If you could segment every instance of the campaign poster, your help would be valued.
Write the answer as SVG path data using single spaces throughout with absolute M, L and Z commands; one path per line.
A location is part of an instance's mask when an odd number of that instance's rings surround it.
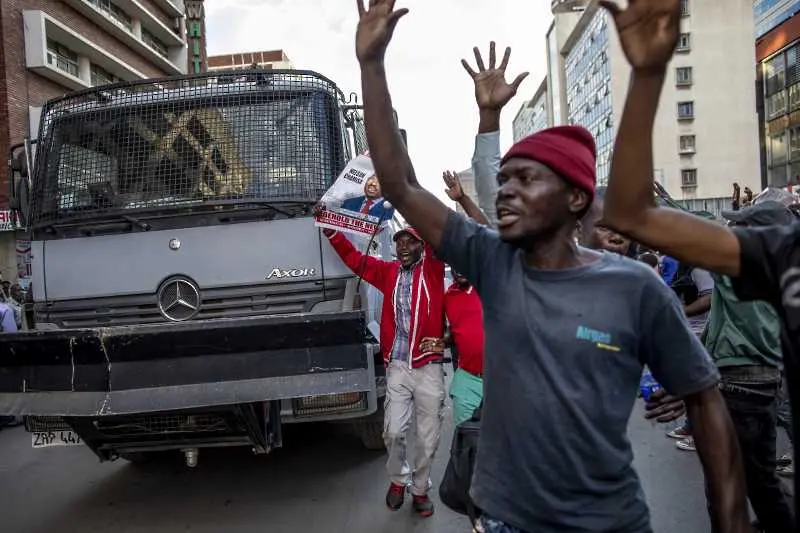
M 391 206 L 383 197 L 380 183 L 368 154 L 362 154 L 350 161 L 331 187 L 323 196 L 320 202 L 322 209 L 315 218 L 316 227 L 328 228 L 348 233 L 371 236 L 379 232 L 392 218 L 394 211 Z
M 32 260 L 31 247 L 31 242 L 28 240 L 17 240 L 16 242 L 17 276 L 20 284 L 23 289 L 27 289 L 32 274 L 31 267 Z

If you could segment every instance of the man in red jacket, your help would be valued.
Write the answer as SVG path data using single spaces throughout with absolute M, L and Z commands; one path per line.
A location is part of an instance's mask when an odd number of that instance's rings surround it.
M 323 232 L 344 263 L 355 273 L 383 293 L 380 332 L 380 344 L 387 370 L 387 391 L 385 405 L 384 438 L 388 453 L 387 470 L 391 481 L 385 503 L 391 510 L 398 510 L 403 505 L 406 488 L 410 480 L 414 509 L 423 517 L 431 516 L 435 510 L 428 496 L 430 468 L 440 439 L 442 412 L 445 396 L 443 361 L 444 312 L 443 305 L 445 264 L 435 257 L 431 249 L 413 228 L 405 228 L 394 235 L 398 261 L 384 261 L 361 253 L 343 234 L 327 229 Z M 416 420 L 415 469 L 411 471 L 406 459 L 406 436 L 413 416 Z
M 458 367 L 451 382 L 450 393 L 453 405 L 454 421 L 456 426 L 471 418 L 474 412 L 480 405 L 483 395 L 484 336 L 482 304 L 476 290 L 462 274 L 452 271 L 454 281 L 445 293 L 445 313 L 450 326 L 451 340 L 458 356 Z

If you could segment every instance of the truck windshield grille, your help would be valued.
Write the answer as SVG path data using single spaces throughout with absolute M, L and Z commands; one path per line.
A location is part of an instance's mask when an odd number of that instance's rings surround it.
M 82 92 L 48 104 L 43 114 L 32 206 L 32 224 L 41 225 L 146 209 L 190 209 L 196 205 L 286 201 L 317 201 L 344 165 L 343 127 L 338 105 L 340 94 L 333 83 L 314 73 L 249 71 L 224 78 L 207 76 L 168 81 L 113 85 Z

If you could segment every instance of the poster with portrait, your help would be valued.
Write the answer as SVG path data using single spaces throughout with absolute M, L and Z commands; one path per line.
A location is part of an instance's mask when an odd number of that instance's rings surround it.
M 380 184 L 375 172 L 372 162 L 368 154 L 362 154 L 350 161 L 331 187 L 323 196 L 320 202 L 322 209 L 315 218 L 316 227 L 328 228 L 348 233 L 371 236 L 379 232 L 392 218 L 394 211 L 390 204 L 383 198 Z

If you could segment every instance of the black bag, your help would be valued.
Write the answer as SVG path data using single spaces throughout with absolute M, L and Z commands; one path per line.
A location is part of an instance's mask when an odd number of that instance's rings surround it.
M 456 427 L 450 453 L 450 457 L 439 490 L 439 496 L 441 500 L 447 507 L 456 512 L 469 517 L 474 528 L 481 513 L 479 509 L 474 506 L 469 494 L 476 458 L 480 429 L 482 405 L 475 410 L 471 419 L 464 422 Z

